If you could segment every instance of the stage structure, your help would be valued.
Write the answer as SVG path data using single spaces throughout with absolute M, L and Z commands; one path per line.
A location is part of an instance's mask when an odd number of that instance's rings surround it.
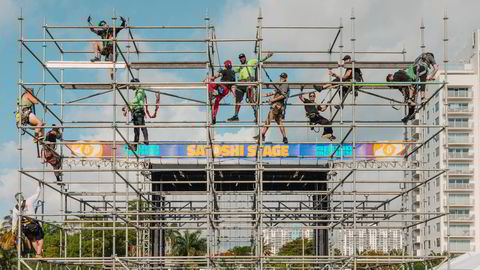
M 425 201 L 418 189 L 446 172 L 446 168 L 433 168 L 426 166 L 423 146 L 446 133 L 446 123 L 426 124 L 425 105 L 417 106 L 417 119 L 406 124 L 399 121 L 401 113 L 389 119 L 375 112 L 395 106 L 402 109 L 408 104 L 398 98 L 398 91 L 389 87 L 395 83 L 371 82 L 340 82 L 339 85 L 350 85 L 354 92 L 338 107 L 339 86 L 317 93 L 330 107 L 326 112 L 338 137 L 334 142 L 322 141 L 304 118 L 290 119 L 288 113 L 285 121 L 289 134 L 308 133 L 308 139 L 301 141 L 292 136 L 289 144 L 253 141 L 249 136 L 243 141 L 233 141 L 222 135 L 232 130 L 253 129 L 257 135 L 270 108 L 262 95 L 273 88 L 264 73 L 291 70 L 289 110 L 303 110 L 303 104 L 297 103 L 298 88 L 305 85 L 305 93 L 321 81 L 295 81 L 295 70 L 306 69 L 321 72 L 337 67 L 340 75 L 348 66 L 339 61 L 347 52 L 354 59 L 350 67 L 379 71 L 405 68 L 413 62 L 405 60 L 405 52 L 356 51 L 355 17 L 352 11 L 348 52 L 344 50 L 344 25 L 322 26 L 266 26 L 259 11 L 256 38 L 221 39 L 207 17 L 197 26 L 139 26 L 130 21 L 119 37 L 113 37 L 113 62 L 86 62 L 93 51 L 86 49 L 91 42 L 108 40 L 93 39 L 88 26 L 43 25 L 43 38 L 25 38 L 23 31 L 24 18 L 20 16 L 18 95 L 30 87 L 41 103 L 36 112 L 46 123 L 46 131 L 54 124 L 63 130 L 63 138 L 58 142 L 56 151 L 62 158 L 62 186 L 56 183 L 52 168 L 45 164 L 40 168 L 25 165 L 23 152 L 34 130 L 28 126 L 19 126 L 18 139 L 20 152 L 18 190 L 39 183 L 44 187 L 44 205 L 36 216 L 51 231 L 59 235 L 58 252 L 55 256 L 39 259 L 23 255 L 18 247 L 18 268 L 23 269 L 52 269 L 75 269 L 80 266 L 96 269 L 272 269 L 283 267 L 294 269 L 359 269 L 368 266 L 398 265 L 407 269 L 419 262 L 430 269 L 432 260 L 445 260 L 446 256 L 419 255 L 418 248 L 407 240 L 433 222 L 448 222 L 447 209 L 420 212 L 415 205 L 406 205 L 407 197 Z M 256 81 L 242 84 L 257 86 L 255 104 L 243 103 L 243 112 L 254 106 L 259 116 L 256 122 L 242 121 L 230 123 L 223 121 L 212 124 L 211 102 L 204 79 L 222 65 L 219 54 L 225 43 L 238 43 L 253 50 L 258 60 L 273 51 L 275 57 L 258 64 Z M 146 124 L 150 133 L 150 145 L 132 143 L 133 124 L 121 114 L 121 109 L 133 96 L 131 87 L 135 84 L 162 96 L 159 112 L 175 109 L 191 108 L 204 113 L 191 119 L 180 115 L 161 121 L 150 119 Z M 266 48 L 268 32 L 282 30 L 285 34 L 300 30 L 331 39 L 331 46 L 314 51 L 296 51 Z M 405 248 L 387 256 L 363 255 L 360 238 L 364 230 L 400 230 Z M 272 229 L 305 236 L 301 256 L 285 256 L 271 251 L 273 245 L 265 239 Z M 196 232 L 205 240 L 205 252 L 178 255 L 172 235 Z M 446 107 L 446 81 L 428 82 L 427 104 L 437 98 Z M 150 70 L 161 71 L 166 69 L 189 75 L 190 81 L 148 79 Z M 359 54 L 364 58 L 381 53 L 385 61 L 356 61 Z M 233 256 L 227 251 L 240 246 L 249 248 L 245 255 Z M 306 55 L 310 61 L 277 60 L 298 54 Z M 175 135 L 184 132 L 195 134 L 188 140 L 178 140 Z M 171 140 L 155 140 L 155 134 L 172 133 Z M 234 108 L 227 97 L 219 108 Z M 445 31 L 445 53 L 443 61 L 447 69 L 447 36 Z M 118 18 L 115 14 L 109 21 L 115 29 Z M 373 113 L 373 118 L 363 118 L 365 109 Z M 131 77 L 140 78 L 140 83 L 130 83 Z M 344 241 L 347 232 L 353 232 L 350 240 Z M 112 81 L 107 75 L 109 69 L 114 72 Z

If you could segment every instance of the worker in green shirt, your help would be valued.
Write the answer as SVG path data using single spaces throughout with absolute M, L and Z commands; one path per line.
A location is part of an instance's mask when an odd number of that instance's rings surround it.
M 251 85 L 237 85 L 236 89 L 233 93 L 236 99 L 235 114 L 227 121 L 239 121 L 238 115 L 241 107 L 241 103 L 246 92 L 247 94 L 247 98 L 248 102 L 252 104 L 252 107 L 254 111 L 255 121 L 257 123 L 256 99 L 256 95 L 254 90 L 255 86 Z M 241 65 L 233 69 L 235 73 L 239 74 L 239 82 L 255 82 L 257 77 L 257 59 L 252 59 L 247 61 L 247 59 L 244 53 L 239 54 L 239 58 Z M 273 53 L 268 53 L 264 58 L 260 60 L 261 62 L 265 61 L 273 55 Z
M 134 127 L 134 141 L 135 143 L 132 148 L 136 151 L 139 140 L 140 133 L 139 128 L 143 134 L 144 142 L 147 146 L 149 144 L 148 135 L 148 131 L 145 125 L 145 113 L 146 109 L 147 97 L 145 92 L 142 88 L 132 85 L 134 86 L 129 87 L 135 91 L 135 93 L 132 102 L 129 103 L 129 108 L 132 114 L 132 121 L 135 126 L 144 126 L 140 128 Z M 127 113 L 127 107 L 123 107 L 123 113 L 125 117 Z M 135 78 L 130 81 L 134 83 L 139 81 L 139 79 Z

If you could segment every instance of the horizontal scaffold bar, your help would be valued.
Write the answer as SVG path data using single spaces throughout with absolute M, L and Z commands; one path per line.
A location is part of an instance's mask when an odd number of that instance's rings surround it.
M 48 61 L 44 63 L 47 68 L 56 69 L 67 69 L 65 68 L 74 69 L 111 69 L 115 67 L 117 69 L 123 69 L 126 67 L 125 63 L 121 62 L 114 63 L 109 61 L 103 62 L 80 61 Z
M 326 68 L 330 69 L 337 68 L 340 66 L 338 62 L 330 61 L 268 61 L 263 63 L 263 67 L 268 68 L 283 68 L 287 69 L 302 68 L 306 69 L 315 68 Z M 388 62 L 355 62 L 355 68 L 372 69 L 403 69 L 408 67 L 413 62 L 407 62 L 399 61 L 397 62 L 393 61 Z M 353 65 L 349 64 L 343 67 L 348 68 Z
M 317 68 L 322 68 L 331 69 L 340 67 L 349 68 L 353 66 L 350 64 L 340 66 L 338 62 L 330 61 L 269 61 L 263 63 L 263 67 L 268 68 L 280 68 L 289 69 L 302 68 L 306 69 Z M 129 66 L 133 69 L 206 69 L 208 62 L 204 61 L 194 61 L 192 62 L 131 62 Z M 48 61 L 44 64 L 49 68 L 113 68 L 113 62 L 99 62 L 77 61 Z M 400 61 L 396 62 L 355 62 L 355 68 L 372 69 L 404 69 L 413 63 Z M 116 68 L 125 68 L 125 63 L 117 63 Z
M 198 61 L 196 62 L 132 62 L 129 66 L 133 69 L 206 69 L 207 67 L 207 62 Z

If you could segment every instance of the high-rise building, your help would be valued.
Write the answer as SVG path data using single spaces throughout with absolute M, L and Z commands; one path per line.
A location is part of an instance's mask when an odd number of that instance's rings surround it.
M 336 239 L 340 246 L 334 245 L 334 248 L 339 249 L 342 255 L 349 256 L 355 254 L 354 246 L 357 252 L 361 252 L 366 250 L 377 251 L 388 253 L 394 250 L 403 250 L 402 230 L 398 229 L 385 229 L 373 228 L 371 229 L 359 229 L 355 230 L 351 229 L 339 230 L 336 233 Z M 355 232 L 359 234 L 355 238 L 354 234 Z M 354 241 L 356 241 L 355 246 Z
M 305 239 L 313 239 L 313 230 L 309 229 L 304 229 L 300 228 L 284 228 L 264 229 L 263 234 L 264 242 L 269 245 L 270 245 L 272 254 L 277 254 L 282 246 L 289 242 L 293 240 L 304 238 Z
M 437 93 L 428 103 L 424 110 L 420 111 L 416 121 L 428 125 L 447 124 L 447 132 L 426 143 L 425 150 L 416 156 L 417 160 L 424 162 L 434 168 L 444 168 L 449 169 L 447 173 L 434 178 L 425 185 L 417 189 L 416 193 L 409 197 L 411 201 L 412 211 L 422 212 L 426 210 L 449 213 L 449 219 L 445 216 L 440 219 L 435 219 L 428 221 L 413 228 L 407 241 L 408 248 L 418 255 L 428 255 L 432 253 L 442 253 L 448 250 L 452 253 L 461 253 L 480 250 L 480 122 L 480 60 L 479 55 L 480 29 L 473 33 L 472 45 L 469 60 L 461 64 L 449 64 L 446 71 L 440 70 L 437 75 L 438 81 L 443 81 L 446 77 L 448 84 L 448 90 L 444 93 Z M 428 128 L 425 132 L 425 138 L 433 136 L 440 128 Z M 436 88 L 432 86 L 428 90 L 427 96 L 434 95 Z M 414 172 L 413 177 L 433 177 L 432 174 L 420 175 Z M 443 68 L 442 57 L 436 57 L 441 69 Z M 446 93 L 446 107 L 443 98 Z

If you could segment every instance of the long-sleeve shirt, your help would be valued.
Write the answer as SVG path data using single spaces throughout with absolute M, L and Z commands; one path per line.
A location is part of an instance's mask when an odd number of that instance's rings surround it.
M 35 215 L 36 205 L 40 196 L 41 188 L 42 187 L 38 186 L 36 192 L 31 196 L 25 200 L 25 205 L 22 214 L 24 217 L 28 217 L 33 218 L 33 215 Z M 21 210 L 14 207 L 12 211 L 12 231 L 15 233 L 18 225 L 18 217 L 20 214 Z

